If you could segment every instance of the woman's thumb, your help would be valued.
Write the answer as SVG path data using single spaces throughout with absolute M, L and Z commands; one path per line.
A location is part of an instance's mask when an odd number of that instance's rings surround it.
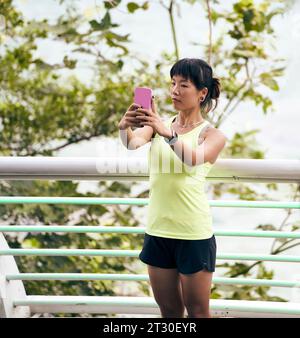
M 155 114 L 156 112 L 155 97 L 156 96 L 152 96 L 151 104 L 152 108 L 152 110 Z

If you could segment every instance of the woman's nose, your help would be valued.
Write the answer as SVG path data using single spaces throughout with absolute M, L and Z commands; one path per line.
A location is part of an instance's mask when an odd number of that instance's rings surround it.
M 176 94 L 179 95 L 179 92 L 176 86 L 176 89 L 174 86 L 171 91 L 172 94 Z

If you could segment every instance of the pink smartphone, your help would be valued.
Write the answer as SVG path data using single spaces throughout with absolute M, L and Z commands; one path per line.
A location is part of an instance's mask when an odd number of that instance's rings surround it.
M 152 89 L 147 87 L 136 87 L 134 91 L 134 103 L 141 105 L 143 109 L 151 109 L 152 95 Z

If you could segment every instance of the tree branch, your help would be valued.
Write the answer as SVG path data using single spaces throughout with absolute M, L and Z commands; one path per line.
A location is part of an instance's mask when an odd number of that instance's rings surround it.
M 35 150 L 31 152 L 28 152 L 26 156 L 33 156 L 42 155 L 46 152 L 44 151 L 50 152 L 54 152 L 62 149 L 69 145 L 78 143 L 84 140 L 89 140 L 93 138 L 101 135 L 101 133 L 96 133 L 98 134 L 92 134 L 88 136 L 83 136 L 71 141 L 67 141 L 67 142 L 61 145 L 51 149 L 39 150 Z
M 169 15 L 171 26 L 173 40 L 174 44 L 176 59 L 179 60 L 179 53 L 177 41 L 175 26 L 174 22 L 173 11 L 174 0 L 170 0 L 170 3 L 168 8 L 167 8 Z M 165 5 L 164 7 L 166 8 Z
M 253 86 L 253 82 L 252 77 L 253 79 L 256 69 L 255 65 L 253 68 L 252 74 L 250 76 L 249 67 L 249 59 L 247 58 L 245 62 L 245 67 L 246 77 L 244 81 L 241 85 L 233 94 L 227 103 L 224 109 L 222 114 L 220 114 L 216 123 L 216 127 L 218 128 L 233 112 L 242 101 L 245 97 L 245 92 L 239 97 L 234 105 L 229 111 L 227 114 L 225 114 L 234 100 L 236 99 L 236 97 L 241 90 L 246 86 L 249 81 L 252 86 Z
M 278 231 L 281 231 L 286 224 L 286 222 L 291 215 L 292 213 L 292 209 L 288 209 L 287 212 L 287 213 L 278 229 Z M 297 184 L 297 186 L 292 200 L 293 202 L 296 201 L 298 192 L 300 191 L 300 184 Z M 276 238 L 273 242 L 271 249 L 271 252 L 273 252 L 275 244 L 276 244 L 277 240 Z
M 286 245 L 286 244 L 296 240 L 297 239 L 293 239 L 293 240 L 288 241 L 283 244 L 277 248 L 275 252 L 273 253 L 276 254 L 277 254 L 281 252 L 285 251 L 289 249 L 300 245 L 300 242 L 294 244 L 286 247 L 283 246 Z M 278 249 L 282 248 L 281 249 L 281 250 Z
M 206 4 L 208 16 L 209 28 L 209 37 L 208 54 L 208 62 L 211 66 L 212 49 L 212 21 L 211 16 L 210 1 L 208 0 L 206 0 Z

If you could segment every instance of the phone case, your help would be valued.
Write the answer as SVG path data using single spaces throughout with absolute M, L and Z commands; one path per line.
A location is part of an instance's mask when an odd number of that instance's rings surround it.
M 141 105 L 143 109 L 151 109 L 152 93 L 152 89 L 147 87 L 136 87 L 134 91 L 134 103 Z

